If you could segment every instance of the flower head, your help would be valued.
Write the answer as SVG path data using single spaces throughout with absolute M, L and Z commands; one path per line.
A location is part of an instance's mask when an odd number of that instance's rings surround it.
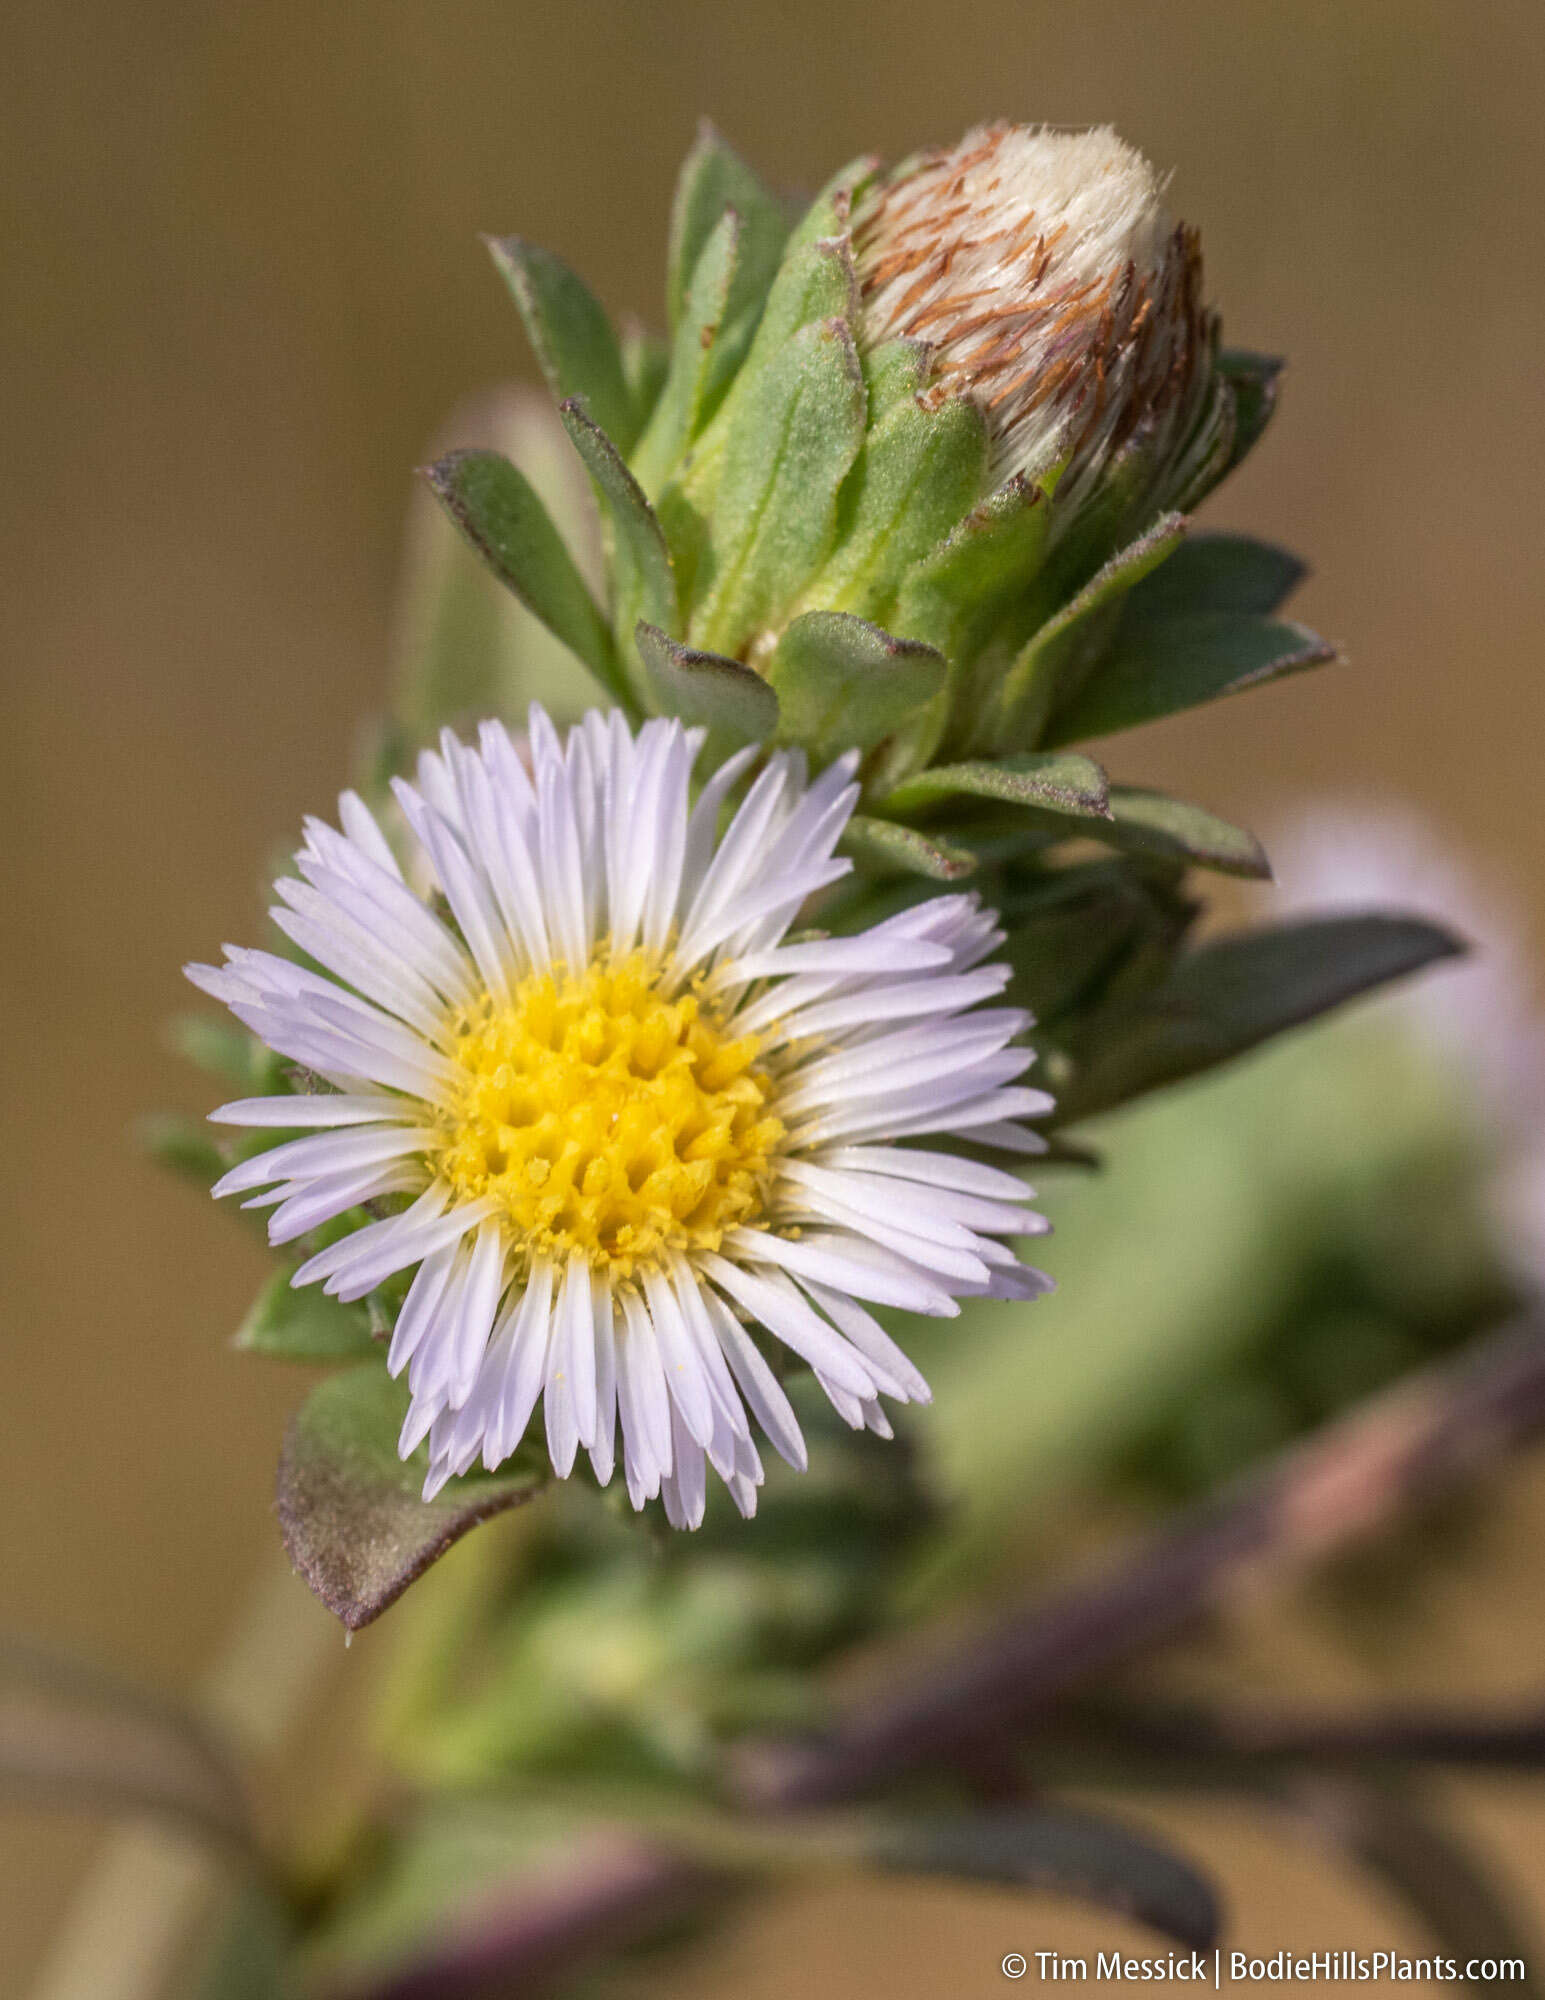
M 851 756 L 810 782 L 798 753 L 768 756 L 721 839 L 720 812 L 755 752 L 741 753 L 690 797 L 699 732 L 591 713 L 562 741 L 541 709 L 531 711 L 529 773 L 504 727 L 486 723 L 473 750 L 447 732 L 395 794 L 419 853 L 405 870 L 358 796 L 340 800 L 341 831 L 313 821 L 273 917 L 322 972 L 272 954 L 227 947 L 227 964 L 188 973 L 273 1048 L 320 1079 L 316 1094 L 242 1100 L 213 1114 L 225 1124 L 307 1131 L 237 1166 L 215 1188 L 271 1207 L 270 1240 L 290 1244 L 368 1203 L 378 1216 L 314 1251 L 293 1275 L 351 1301 L 412 1270 L 387 1357 L 412 1390 L 402 1453 L 430 1440 L 426 1496 L 479 1459 L 492 1469 L 518 1446 L 540 1398 L 554 1468 L 568 1475 L 582 1446 L 605 1484 L 618 1450 L 634 1506 L 659 1493 L 674 1524 L 697 1525 L 710 1462 L 749 1514 L 762 1473 L 747 1410 L 783 1457 L 801 1466 L 805 1447 L 789 1402 L 748 1325 L 805 1359 L 846 1421 L 889 1434 L 879 1398 L 926 1399 L 926 1385 L 866 1307 L 954 1314 L 958 1296 L 1034 1297 L 1050 1286 L 1002 1241 L 1044 1228 L 1021 1181 L 1001 1168 L 938 1149 L 952 1137 L 1018 1155 L 1041 1149 L 1021 1123 L 1051 1101 L 1018 1081 L 1030 1062 L 1023 1011 L 990 1005 L 1009 973 L 987 959 L 1002 935 L 972 897 L 928 900 L 854 937 L 785 940 L 800 906 L 848 868 L 833 852 L 856 799 Z M 433 880 L 429 896 L 414 892 L 415 858 Z
M 1085 492 L 1128 440 L 1152 434 L 1161 457 L 1179 443 L 1194 417 L 1207 371 L 1207 316 L 1202 308 L 1200 258 L 1195 232 L 1172 222 L 1163 206 L 1163 185 L 1149 162 L 1107 127 L 1070 133 L 1001 123 L 976 128 L 956 145 L 922 154 L 877 183 L 854 214 L 854 253 L 863 297 L 862 336 L 870 346 L 899 337 L 921 341 L 931 350 L 933 397 L 968 393 L 987 415 L 997 476 L 1042 477 L 1060 466 L 1059 509 Z

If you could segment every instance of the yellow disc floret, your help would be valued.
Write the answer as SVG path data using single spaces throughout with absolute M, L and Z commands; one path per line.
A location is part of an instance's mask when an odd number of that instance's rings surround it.
M 672 1250 L 717 1249 L 725 1231 L 761 1215 L 782 1125 L 769 1109 L 771 1080 L 754 1066 L 759 1038 L 735 1035 L 690 991 L 669 998 L 660 990 L 659 963 L 635 951 L 614 961 L 600 957 L 577 977 L 561 967 L 522 978 L 507 1004 L 488 999 L 457 1019 L 450 1054 L 460 1073 L 460 1089 L 446 1115 L 438 1169 L 463 1201 L 495 1196 L 510 1221 L 512 1247 L 521 1263 L 541 1254 L 565 1261 L 576 1252 L 619 1279 L 657 1264 Z

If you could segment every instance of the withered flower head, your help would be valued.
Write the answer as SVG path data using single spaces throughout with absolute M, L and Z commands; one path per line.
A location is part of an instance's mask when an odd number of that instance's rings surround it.
M 1163 184 L 1150 163 L 1107 127 L 1072 133 L 997 123 L 977 128 L 954 146 L 916 156 L 877 184 L 855 217 L 855 252 L 863 299 L 862 336 L 870 346 L 901 337 L 926 343 L 931 352 L 931 397 L 970 394 L 988 417 L 997 476 L 1042 476 L 1061 466 L 1058 503 L 1082 494 L 1121 448 L 1140 434 L 1163 449 L 1183 436 L 1205 385 L 1209 334 L 1196 232 L 1171 220 L 1163 204 Z

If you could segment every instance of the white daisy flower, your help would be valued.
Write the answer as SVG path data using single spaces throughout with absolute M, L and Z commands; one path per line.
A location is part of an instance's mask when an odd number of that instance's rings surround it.
M 566 1477 L 582 1447 L 605 1485 L 618 1451 L 634 1507 L 659 1494 L 673 1525 L 699 1524 L 710 1463 L 748 1516 L 763 1475 L 749 1417 L 787 1461 L 803 1468 L 806 1448 L 789 1402 L 748 1327 L 760 1328 L 805 1360 L 846 1422 L 889 1435 L 880 1399 L 927 1400 L 927 1385 L 868 1310 L 871 1303 L 951 1316 L 961 1295 L 1034 1298 L 1051 1282 L 1019 1262 L 1006 1240 L 1045 1230 L 1013 1173 L 935 1148 L 952 1135 L 976 1147 L 1027 1155 L 1045 1143 L 1021 1124 L 1052 1101 L 1023 1082 L 1025 1012 L 986 1006 L 1007 982 L 993 916 L 967 895 L 928 900 L 854 937 L 783 941 L 805 901 L 849 869 L 833 852 L 858 795 L 850 756 L 809 782 L 801 755 L 769 755 L 720 840 L 720 809 L 758 752 L 741 752 L 690 797 L 701 732 L 591 712 L 562 742 L 544 711 L 531 710 L 528 771 L 504 727 L 486 722 L 474 751 L 447 732 L 395 795 L 439 894 L 421 897 L 361 799 L 343 794 L 340 831 L 313 820 L 273 918 L 323 973 L 265 952 L 226 947 L 226 964 L 187 972 L 275 1050 L 331 1086 L 318 1094 L 239 1100 L 212 1114 L 226 1125 L 315 1130 L 238 1165 L 214 1189 L 272 1207 L 270 1241 L 289 1244 L 355 1206 L 387 1200 L 385 1213 L 305 1259 L 293 1278 L 353 1301 L 415 1265 L 387 1358 L 412 1391 L 402 1455 L 430 1439 L 426 1498 L 479 1459 L 491 1469 L 517 1449 L 540 1399 L 553 1466 Z

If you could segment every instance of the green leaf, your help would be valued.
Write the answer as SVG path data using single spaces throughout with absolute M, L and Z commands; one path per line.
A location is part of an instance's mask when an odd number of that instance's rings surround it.
M 675 636 L 679 631 L 679 614 L 676 583 L 671 557 L 660 522 L 612 440 L 593 421 L 582 403 L 573 400 L 563 403 L 560 413 L 578 454 L 592 477 L 614 530 L 614 615 L 618 633 L 631 634 L 640 617 Z
M 907 342 L 906 369 L 912 384 L 875 420 L 881 392 L 875 378 L 880 355 L 869 356 L 871 409 L 869 430 L 841 500 L 834 551 L 811 592 L 821 605 L 883 621 L 892 613 L 904 575 L 948 534 L 974 504 L 984 483 L 988 453 L 985 421 L 973 400 L 952 397 L 936 407 L 926 407 L 915 392 L 923 356 Z
M 993 625 L 1034 580 L 1043 556 L 1051 508 L 1044 491 L 1019 474 L 967 513 L 936 549 L 919 560 L 902 582 L 892 622 L 898 631 L 927 640 L 952 660 L 974 654 Z
M 1221 1921 L 1217 1897 L 1203 1875 L 1155 1839 L 1100 1815 L 1058 1806 L 1014 1806 L 880 1823 L 871 1834 L 870 1853 L 879 1866 L 894 1872 L 938 1874 L 1026 1887 L 1037 1891 L 1065 1894 L 1128 1915 L 1195 1951 L 1210 1949 Z
M 897 638 L 859 617 L 837 611 L 813 611 L 796 618 L 785 630 L 768 665 L 768 680 L 777 697 L 781 738 L 806 747 L 822 762 L 850 748 L 869 751 L 944 691 L 948 664 L 931 646 Z
M 163 1167 L 207 1188 L 220 1178 L 229 1164 L 204 1121 L 169 1113 L 154 1113 L 141 1118 L 136 1125 L 136 1136 L 143 1151 Z
M 892 821 L 856 814 L 848 822 L 841 843 L 843 850 L 882 872 L 914 874 L 936 880 L 955 881 L 973 872 L 977 866 L 976 857 L 966 848 Z
M 547 510 L 529 481 L 510 461 L 489 450 L 452 451 L 424 471 L 426 479 L 477 554 L 533 615 L 572 651 L 614 697 L 632 707 L 632 697 L 621 674 L 610 632 Z
M 581 396 L 599 423 L 626 452 L 636 439 L 639 426 L 636 401 L 625 376 L 620 349 L 606 312 L 577 275 L 559 257 L 520 238 L 484 239 L 520 310 L 527 332 L 555 402 Z
M 1178 549 L 1188 525 L 1178 513 L 1162 515 L 1143 535 L 1116 554 L 1025 644 L 1001 685 L 993 741 L 1033 747 L 1045 737 L 1048 719 L 1083 683 L 1105 643 L 1127 593 Z M 1050 740 L 1070 741 L 1067 732 Z
M 250 1031 L 238 1024 L 202 1014 L 192 1013 L 176 1016 L 166 1027 L 166 1041 L 173 1051 L 201 1069 L 249 1092 L 256 1091 L 270 1073 L 271 1055 Z
M 798 596 L 832 544 L 839 489 L 862 444 L 865 419 L 864 384 L 851 334 L 844 320 L 830 319 L 804 328 L 737 394 L 725 444 L 722 476 L 713 513 L 707 593 L 692 618 L 691 638 L 709 649 L 736 656 Z
M 497 717 L 521 726 L 531 699 L 541 700 L 561 725 L 605 697 L 594 676 L 475 549 L 427 482 L 411 498 L 391 629 L 393 699 L 391 719 L 380 724 L 359 768 L 368 792 L 407 770 L 416 745 L 442 728 Z M 521 386 L 499 389 L 473 399 L 453 411 L 430 458 L 453 446 L 491 451 L 511 461 L 530 482 L 596 603 L 605 580 L 593 493 L 546 392 Z
M 1158 854 L 1221 873 L 1253 879 L 1270 879 L 1272 869 L 1256 836 L 1193 804 L 1140 788 L 1112 787 L 1110 795 L 1111 826 L 1091 830 L 1093 837 L 1121 849 Z
M 1238 465 L 1256 445 L 1274 415 L 1278 398 L 1279 377 L 1285 365 L 1281 358 L 1240 350 L 1223 350 L 1218 357 L 1218 370 L 1232 387 L 1235 405 L 1235 427 L 1228 470 Z
M 1043 740 L 1053 745 L 1109 734 L 1337 659 L 1337 649 L 1300 624 L 1226 612 L 1203 612 L 1124 628 L 1118 633 L 1113 649 L 1070 702 L 1054 714 Z
M 1082 819 L 1109 819 L 1110 813 L 1107 780 L 1101 765 L 1078 752 L 1022 752 L 992 761 L 981 760 L 931 768 L 915 775 L 889 794 L 885 801 L 888 812 L 907 813 L 926 808 L 948 797 L 962 796 L 1000 801 Z
M 883 162 L 876 155 L 863 155 L 847 163 L 832 176 L 794 227 L 788 242 L 786 258 L 820 241 L 845 236 L 849 230 L 854 204 L 867 186 L 883 168 Z
M 533 1497 L 547 1481 L 544 1455 L 534 1447 L 496 1473 L 453 1480 L 430 1502 L 419 1497 L 428 1459 L 424 1445 L 405 1463 L 398 1457 L 397 1438 L 408 1409 L 407 1385 L 392 1381 L 379 1361 L 330 1377 L 314 1390 L 290 1426 L 279 1462 L 277 1508 L 285 1545 L 295 1566 L 321 1601 L 352 1631 L 372 1621 L 455 1542 L 476 1525 Z
M 635 633 L 638 650 L 659 709 L 691 725 L 703 725 L 733 748 L 767 738 L 779 725 L 779 701 L 772 688 L 753 671 L 737 661 L 685 647 L 655 627 L 641 620 Z
M 689 289 L 705 246 L 727 209 L 736 212 L 744 235 L 743 255 L 749 271 L 763 272 L 758 308 L 774 273 L 789 227 L 782 209 L 751 170 L 707 120 L 703 121 L 678 178 L 670 221 L 667 268 L 667 322 L 674 334 L 683 319 Z
M 1303 562 L 1288 551 L 1247 536 L 1220 533 L 1190 534 L 1159 569 L 1136 585 L 1128 601 L 1124 620 L 1133 623 L 1200 612 L 1222 612 L 1265 615 L 1276 611 L 1307 574 Z
M 347 1305 L 325 1293 L 319 1286 L 292 1287 L 288 1270 L 280 1270 L 263 1288 L 233 1339 L 237 1349 L 302 1361 L 358 1360 L 379 1351 L 370 1331 L 368 1313 L 363 1305 Z
M 625 322 L 620 344 L 623 373 L 634 407 L 637 429 L 641 432 L 649 420 L 663 390 L 670 362 L 670 352 L 668 344 L 638 322 Z
M 222 1751 L 195 1716 L 76 1660 L 10 1636 L 0 1640 L 0 1797 L 27 1803 L 86 1807 L 163 1816 L 222 1846 L 250 1854 L 255 1841 L 242 1786 Z
M 1166 887 L 1140 879 L 1118 862 L 1103 860 L 1059 869 L 1046 892 L 1033 897 L 1006 895 L 1001 908 L 1008 936 L 1004 951 L 1014 969 L 1013 999 L 1031 1010 L 1038 1024 L 1060 1041 L 1065 1020 L 1070 1034 L 1099 1010 L 1121 1008 L 1126 1019 L 1135 995 L 1146 995 L 1169 968 L 1195 914 L 1194 906 Z
M 738 214 L 726 210 L 709 236 L 696 263 L 671 348 L 669 369 L 663 391 L 636 453 L 634 469 L 642 486 L 652 489 L 663 480 L 701 428 L 707 414 L 711 360 L 726 314 L 742 233 Z
M 749 378 L 774 363 L 793 337 L 832 318 L 855 324 L 858 306 L 858 290 L 848 237 L 842 234 L 801 243 L 791 243 L 774 280 L 744 368 Z
M 1465 950 L 1453 934 L 1421 918 L 1376 911 L 1305 919 L 1217 938 L 1180 958 L 1142 1003 L 1118 1018 L 1102 1017 L 1090 1031 L 1095 1043 L 1059 1096 L 1057 1121 L 1074 1122 L 1158 1087 L 1202 1072 L 1379 987 Z

